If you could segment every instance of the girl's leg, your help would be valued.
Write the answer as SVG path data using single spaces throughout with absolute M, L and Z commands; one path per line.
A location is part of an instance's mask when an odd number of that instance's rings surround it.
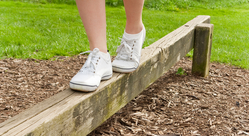
M 101 80 L 106 80 L 111 78 L 112 76 L 112 68 L 110 55 L 107 51 L 106 38 L 106 23 L 105 4 L 105 0 L 76 0 L 77 6 L 88 37 L 91 51 L 88 53 L 90 53 L 86 61 L 83 66 L 75 76 L 71 79 L 70 84 L 70 88 L 74 90 L 89 92 L 96 90 L 99 85 Z
M 105 53 L 107 52 L 106 37 L 106 21 L 105 4 L 105 0 L 76 0 L 77 5 L 79 12 L 80 15 L 86 31 L 90 45 L 90 50 L 93 50 L 94 48 L 98 48 L 100 51 Z
M 112 64 L 113 70 L 117 72 L 125 73 L 129 73 L 132 72 L 138 68 L 140 60 L 142 46 L 145 39 L 146 31 L 143 25 L 142 18 L 142 10 L 143 8 L 144 0 L 123 0 L 124 2 L 125 9 L 127 18 L 125 31 L 123 37 L 121 41 L 121 45 L 118 47 L 117 51 L 117 55 Z
M 126 24 L 125 32 L 131 34 L 136 34 L 140 32 L 143 28 L 142 17 L 142 12 L 144 1 L 145 0 L 123 0 L 125 8 L 126 14 L 127 19 Z

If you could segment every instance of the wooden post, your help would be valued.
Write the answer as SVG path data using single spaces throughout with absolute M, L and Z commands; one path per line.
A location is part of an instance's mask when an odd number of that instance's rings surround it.
M 213 25 L 214 24 L 209 24 L 203 23 L 196 26 L 195 37 L 194 50 L 192 68 L 192 73 L 199 76 L 206 77 L 209 75 L 210 63 L 211 49 L 212 43 Z

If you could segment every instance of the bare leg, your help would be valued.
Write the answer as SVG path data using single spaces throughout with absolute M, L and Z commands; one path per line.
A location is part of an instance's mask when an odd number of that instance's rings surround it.
M 97 48 L 102 52 L 106 53 L 107 51 L 106 32 L 106 21 L 105 4 L 105 0 L 76 0 L 77 6 L 85 29 L 89 40 L 90 46 L 90 50 L 92 50 L 95 48 Z
M 145 0 L 123 0 L 124 2 L 125 9 L 126 13 L 127 20 L 126 25 L 125 32 L 131 34 L 136 34 L 140 32 L 143 28 L 142 17 L 142 12 L 144 1 Z
M 125 32 L 121 41 L 121 45 L 117 48 L 117 55 L 112 63 L 112 65 L 113 71 L 123 73 L 130 73 L 134 71 L 138 68 L 140 60 L 141 55 L 141 51 L 146 34 L 146 30 L 143 26 L 142 17 L 142 12 L 144 1 L 145 0 L 123 0 L 124 2 L 125 9 L 126 13 L 126 19 L 127 17 Z

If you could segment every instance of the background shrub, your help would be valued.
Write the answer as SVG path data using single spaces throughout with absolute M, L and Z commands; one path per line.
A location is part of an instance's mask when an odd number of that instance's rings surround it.
M 187 9 L 195 7 L 196 8 L 215 9 L 215 8 L 230 7 L 236 5 L 247 3 L 249 2 L 249 0 L 145 0 L 145 2 L 144 7 L 148 9 L 157 10 L 164 10 L 177 11 L 180 9 Z M 75 1 L 76 0 L 0 0 L 1 1 L 19 1 L 23 2 L 40 3 L 44 4 L 49 3 L 64 4 L 68 4 L 72 5 L 76 4 Z M 106 5 L 117 7 L 118 6 L 123 6 L 123 0 L 106 0 Z

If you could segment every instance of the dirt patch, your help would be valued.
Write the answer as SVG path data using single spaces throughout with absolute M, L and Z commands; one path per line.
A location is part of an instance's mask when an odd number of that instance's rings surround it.
M 244 135 L 249 135 L 249 71 L 235 67 L 214 63 L 212 63 L 209 78 L 202 78 L 191 75 L 191 60 L 184 58 L 172 68 L 163 76 L 150 86 L 142 93 L 90 134 L 90 136 L 97 135 L 165 135 L 169 134 L 176 135 Z M 81 67 L 86 60 L 86 56 L 76 56 L 71 58 L 61 57 L 55 57 L 56 61 L 24 60 L 8 59 L 0 60 L 0 123 L 43 100 L 69 87 L 68 83 L 72 77 Z M 176 75 L 177 71 L 181 66 L 187 75 Z

